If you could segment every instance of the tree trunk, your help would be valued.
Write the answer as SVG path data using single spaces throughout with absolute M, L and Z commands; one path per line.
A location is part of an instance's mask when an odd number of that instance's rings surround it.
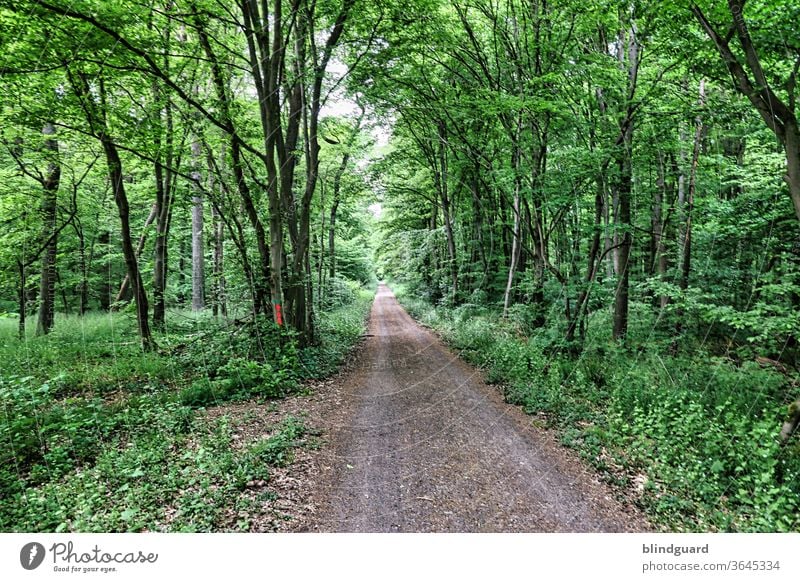
M 156 329 L 163 330 L 165 326 L 166 303 L 165 298 L 168 261 L 168 238 L 172 209 L 171 178 L 164 179 L 161 171 L 157 168 L 156 173 L 157 201 L 156 203 L 157 209 L 156 232 L 154 248 L 153 285 L 154 306 L 153 311 L 153 322 Z
M 451 293 L 454 303 L 457 296 L 458 288 L 458 269 L 456 255 L 456 249 L 453 228 L 453 220 L 451 202 L 449 192 L 449 168 L 447 152 L 447 139 L 446 128 L 444 122 L 440 121 L 438 125 L 439 151 L 439 190 L 441 198 L 443 216 L 443 220 L 445 228 L 447 247 L 449 268 L 452 288 Z
M 516 272 L 520 249 L 521 215 L 520 201 L 521 179 L 520 173 L 521 153 L 519 146 L 520 124 L 518 124 L 515 143 L 512 155 L 512 165 L 515 173 L 514 182 L 513 215 L 513 223 L 512 242 L 509 268 L 503 303 L 503 318 L 507 317 L 510 304 L 514 278 Z
M 685 210 L 685 226 L 682 250 L 683 257 L 680 284 L 680 288 L 683 290 L 687 289 L 691 267 L 692 223 L 692 215 L 696 190 L 697 169 L 702 140 L 703 130 L 703 122 L 701 114 L 699 112 L 695 120 L 695 134 L 694 138 L 692 159 L 690 169 L 688 192 Z M 701 79 L 699 89 L 699 106 L 702 108 L 705 104 L 705 80 Z
M 156 329 L 164 330 L 166 322 L 166 291 L 168 264 L 168 245 L 173 207 L 174 175 L 173 166 L 180 164 L 180 155 L 177 160 L 173 154 L 173 147 L 174 143 L 173 132 L 174 127 L 171 100 L 167 98 L 164 107 L 164 142 L 166 150 L 163 155 L 164 163 L 162 167 L 160 124 L 155 135 L 155 143 L 159 158 L 154 165 L 154 176 L 156 191 L 156 211 L 153 274 L 153 324 Z M 159 100 L 162 92 L 155 81 L 153 87 L 154 100 Z
M 110 283 L 112 270 L 112 265 L 110 256 L 110 231 L 104 230 L 98 234 L 97 242 L 103 250 L 102 256 L 103 269 L 99 297 L 100 308 L 104 311 L 109 311 L 111 303 L 111 293 L 112 288 Z
M 482 204 L 480 192 L 479 177 L 480 168 L 476 165 L 472 175 L 471 188 L 473 207 L 473 228 L 474 236 L 472 242 L 475 254 L 481 265 L 482 278 L 477 283 L 477 288 L 483 288 L 488 280 L 489 268 L 486 251 L 484 247 L 483 230 L 484 229 Z M 476 257 L 473 256 L 473 263 Z
M 37 323 L 36 334 L 41 335 L 47 334 L 52 329 L 54 321 L 54 312 L 56 277 L 57 227 L 57 195 L 60 184 L 61 167 L 58 158 L 59 142 L 53 137 L 46 137 L 45 142 L 45 147 L 50 157 L 48 163 L 47 172 L 42 181 L 43 190 L 42 199 L 42 207 L 43 227 L 41 239 L 44 250 L 42 256 L 40 287 L 40 305 Z M 54 136 L 56 131 L 53 123 L 45 123 L 42 132 L 45 136 Z
M 619 200 L 617 223 L 625 229 L 617 250 L 619 273 L 615 301 L 612 338 L 616 340 L 624 338 L 627 332 L 628 322 L 629 282 L 630 267 L 629 262 L 632 240 L 631 229 L 631 162 L 630 157 L 631 129 L 628 129 L 619 164 L 619 182 L 618 186 Z
M 196 138 L 191 145 L 193 170 L 192 175 L 194 192 L 192 200 L 192 311 L 202 311 L 205 307 L 205 273 L 203 235 L 204 222 L 203 218 L 204 205 L 199 183 L 201 176 L 199 169 L 201 150 L 200 140 Z
M 78 239 L 78 267 L 80 275 L 80 282 L 76 288 L 78 295 L 78 315 L 83 316 L 88 309 L 89 299 L 88 294 L 89 290 L 88 275 L 88 269 L 85 234 L 82 225 L 78 219 L 74 218 L 72 224 Z
M 350 155 L 349 151 L 343 154 L 341 162 L 334 177 L 333 190 L 333 198 L 330 212 L 328 232 L 329 280 L 333 280 L 335 276 L 336 270 L 335 240 L 335 232 L 337 213 L 340 202 L 341 190 L 341 180 L 348 164 Z
M 213 286 L 214 291 L 213 310 L 214 316 L 220 315 L 227 316 L 227 305 L 225 295 L 224 256 L 224 227 L 219 214 L 216 208 L 212 206 L 212 221 L 214 236 L 214 250 L 213 275 L 214 279 Z
M 655 272 L 661 282 L 665 279 L 667 268 L 667 258 L 665 241 L 666 221 L 663 215 L 663 205 L 665 200 L 671 199 L 669 192 L 673 186 L 671 180 L 668 188 L 666 177 L 666 166 L 663 153 L 659 151 L 658 158 L 658 184 L 654 203 L 653 222 L 653 253 L 651 259 L 654 264 Z M 662 294 L 657 298 L 658 306 L 662 309 L 668 304 L 668 297 Z
M 19 306 L 18 336 L 20 340 L 24 340 L 26 331 L 26 301 L 27 297 L 26 290 L 27 281 L 26 274 L 26 269 L 23 261 L 18 261 L 18 267 L 20 279 L 18 296 Z
M 130 233 L 129 206 L 124 184 L 121 161 L 115 144 L 104 132 L 100 138 L 106 158 L 112 189 L 120 218 L 122 247 L 129 279 L 135 301 L 137 320 L 142 347 L 147 352 L 155 347 L 149 327 L 148 303 L 146 293 L 140 273 L 136 253 Z
M 267 235 L 244 175 L 245 163 L 243 159 L 241 143 L 236 134 L 233 117 L 230 110 L 229 84 L 205 30 L 202 19 L 196 14 L 195 24 L 201 46 L 211 65 L 212 79 L 220 105 L 222 122 L 230 136 L 229 143 L 233 176 L 247 217 L 255 232 L 259 261 L 259 270 L 252 270 L 246 254 L 241 257 L 246 270 L 251 270 L 251 277 L 248 282 L 253 288 L 253 313 L 267 313 L 270 294 L 280 304 L 281 299 L 280 276 L 280 252 L 282 248 L 282 221 L 277 191 L 277 171 L 274 163 L 275 135 L 276 129 L 271 118 L 272 107 L 268 104 L 268 91 L 260 63 L 269 69 L 269 52 L 263 54 L 263 62 L 259 59 L 254 38 L 256 34 L 255 25 L 263 26 L 257 36 L 262 37 L 268 24 L 258 22 L 258 8 L 252 0 L 244 0 L 240 6 L 243 15 L 251 65 L 258 94 L 262 125 L 265 137 L 266 155 L 264 159 L 267 169 L 269 185 L 268 189 L 270 220 L 270 245 L 267 244 Z M 273 244 L 278 246 L 277 260 L 272 248 Z M 276 317 L 276 310 L 273 305 L 272 315 Z M 268 45 L 268 38 L 260 46 Z M 277 265 L 277 275 L 272 270 Z M 240 252 L 246 252 L 245 248 L 240 248 Z
M 632 147 L 634 116 L 633 100 L 636 88 L 639 61 L 638 56 L 639 49 L 635 23 L 631 23 L 628 41 L 628 83 L 627 110 L 621 125 L 621 142 L 618 157 L 619 174 L 618 181 L 618 210 L 616 223 L 624 229 L 617 251 L 619 273 L 615 299 L 612 336 L 614 340 L 623 339 L 627 333 L 629 296 L 630 256 L 632 242 L 631 205 L 632 183 Z
M 140 257 L 146 243 L 148 231 L 156 216 L 157 212 L 157 204 L 154 204 L 145 222 L 136 247 L 136 252 L 137 262 Z M 115 302 L 121 301 L 127 294 L 130 281 L 129 275 L 126 275 L 119 289 Z
M 679 280 L 679 287 L 683 292 L 688 288 L 689 278 L 691 270 L 692 222 L 692 216 L 696 187 L 696 177 L 703 132 L 703 119 L 699 112 L 695 119 L 695 133 L 693 145 L 692 158 L 689 173 L 688 195 L 686 201 L 684 213 L 685 219 L 685 225 L 683 230 L 681 274 Z M 699 98 L 698 103 L 700 108 L 705 106 L 705 80 L 701 79 L 699 87 Z M 681 332 L 683 320 L 683 309 L 679 309 L 676 326 L 676 337 Z M 678 346 L 673 342 L 673 350 Z
M 587 259 L 587 269 L 583 287 L 577 298 L 573 317 L 568 322 L 566 337 L 566 343 L 572 343 L 575 339 L 576 328 L 579 333 L 579 339 L 582 346 L 585 336 L 585 322 L 591 288 L 599 269 L 598 258 L 601 240 L 600 234 L 603 220 L 603 207 L 606 200 L 603 176 L 599 176 L 597 180 L 597 191 L 595 197 L 595 209 L 592 241 L 589 248 Z

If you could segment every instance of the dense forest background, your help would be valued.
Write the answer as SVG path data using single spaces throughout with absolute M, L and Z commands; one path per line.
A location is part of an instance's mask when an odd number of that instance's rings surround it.
M 261 461 L 281 465 L 306 432 L 299 420 L 247 451 L 231 452 L 225 427 L 198 425 L 193 410 L 231 400 L 276 399 L 335 369 L 362 332 L 371 287 L 386 278 L 408 308 L 502 385 L 506 398 L 536 415 L 667 529 L 797 531 L 800 408 L 797 364 L 800 317 L 800 137 L 796 105 L 800 50 L 800 5 L 782 0 L 706 2 L 487 0 L 313 0 L 117 2 L 0 1 L 0 307 L 3 341 L 0 510 L 2 529 L 248 529 L 252 524 L 205 513 L 191 491 L 213 484 L 220 504 L 240 485 L 258 479 Z M 206 445 L 167 474 L 160 470 L 184 441 L 201 435 Z M 168 521 L 152 516 L 169 503 L 178 507 Z M 206 481 L 181 469 L 201 463 Z

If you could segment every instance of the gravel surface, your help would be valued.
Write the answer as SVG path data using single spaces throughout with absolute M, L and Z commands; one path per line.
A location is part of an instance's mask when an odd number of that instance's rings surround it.
M 432 333 L 418 325 L 399 304 L 387 286 L 381 284 L 371 312 L 369 334 L 349 370 L 306 401 L 311 419 L 321 430 L 326 444 L 316 452 L 308 509 L 295 523 L 295 531 L 388 532 L 593 532 L 646 531 L 652 529 L 638 511 L 615 500 L 609 487 L 587 468 L 574 453 L 559 445 L 551 432 L 532 426 L 532 419 L 517 408 L 505 403 L 497 389 L 486 385 L 476 369 L 462 361 Z

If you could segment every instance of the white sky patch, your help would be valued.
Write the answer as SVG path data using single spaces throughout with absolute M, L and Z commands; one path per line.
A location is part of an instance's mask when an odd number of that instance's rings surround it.
M 330 94 L 320 112 L 320 118 L 331 117 L 356 117 L 360 110 L 356 101 L 347 96 L 341 84 L 334 92 Z M 370 123 L 371 131 L 376 147 L 381 148 L 388 144 L 391 133 L 391 127 Z M 336 58 L 332 58 L 327 69 L 327 73 L 334 83 L 348 73 L 347 65 Z M 371 117 L 367 107 L 367 119 Z
M 370 205 L 368 209 L 376 219 L 380 219 L 382 215 L 383 210 L 382 209 L 382 205 L 379 201 Z

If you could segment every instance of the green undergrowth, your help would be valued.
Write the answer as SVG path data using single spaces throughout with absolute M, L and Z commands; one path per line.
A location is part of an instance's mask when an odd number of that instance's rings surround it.
M 319 345 L 308 348 L 301 353 L 301 365 L 306 376 L 310 378 L 318 378 L 330 376 L 337 371 L 353 348 L 365 334 L 366 323 L 375 293 L 373 289 L 358 288 L 352 292 L 344 306 L 320 312 L 316 324 L 322 340 Z
M 0 320 L 0 505 L 0 531 L 137 531 L 142 530 L 209 531 L 219 527 L 222 510 L 236 501 L 241 482 L 269 478 L 268 466 L 286 464 L 305 430 L 300 422 L 280 428 L 277 439 L 256 442 L 249 450 L 234 451 L 224 415 L 210 422 L 196 411 L 239 400 L 265 404 L 305 389 L 304 381 L 333 373 L 361 336 L 372 293 L 359 291 L 351 302 L 331 308 L 318 316 L 319 345 L 299 350 L 293 336 L 267 322 L 215 319 L 209 316 L 172 315 L 169 329 L 157 335 L 158 351 L 145 354 L 139 349 L 133 320 L 126 314 L 61 317 L 49 336 L 17 339 L 16 319 Z M 168 515 L 163 514 L 167 506 L 177 508 Z
M 398 288 L 400 301 L 420 322 L 436 330 L 463 358 L 484 369 L 488 381 L 502 385 L 507 401 L 521 406 L 525 411 L 558 430 L 563 443 L 579 451 L 618 491 L 642 506 L 655 524 L 672 531 L 800 531 L 800 445 L 796 434 L 785 448 L 778 443 L 779 429 L 794 395 L 791 378 L 751 361 L 738 362 L 706 353 L 700 346 L 672 355 L 657 346 L 629 349 L 589 334 L 590 342 L 579 356 L 572 356 L 554 346 L 552 329 L 526 334 L 512 316 L 505 321 L 494 311 L 471 304 L 455 308 L 433 307 Z M 608 321 L 591 321 L 598 329 L 609 329 Z

